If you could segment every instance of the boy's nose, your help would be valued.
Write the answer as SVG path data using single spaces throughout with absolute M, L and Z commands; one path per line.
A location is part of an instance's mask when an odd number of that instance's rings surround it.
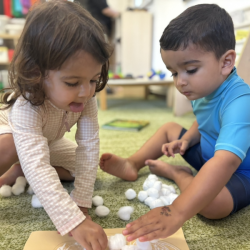
M 177 80 L 176 84 L 178 85 L 176 86 L 183 86 L 187 85 L 187 81 L 181 77 L 178 77 Z

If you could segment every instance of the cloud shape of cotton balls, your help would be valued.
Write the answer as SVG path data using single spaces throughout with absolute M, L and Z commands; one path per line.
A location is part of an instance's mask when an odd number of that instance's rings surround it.
M 125 220 L 125 221 L 130 220 L 130 217 L 134 210 L 134 208 L 130 206 L 123 206 L 125 207 L 121 207 L 118 212 L 117 214 L 120 219 Z
M 125 245 L 126 247 L 126 239 L 123 234 L 116 234 L 112 236 L 111 235 L 108 241 L 108 245 L 110 250 L 117 250 L 122 249 Z

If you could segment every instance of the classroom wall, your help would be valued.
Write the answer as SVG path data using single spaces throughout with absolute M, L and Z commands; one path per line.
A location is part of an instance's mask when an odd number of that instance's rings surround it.
M 149 11 L 154 14 L 153 33 L 152 57 L 152 65 L 153 69 L 157 70 L 161 70 L 167 72 L 166 68 L 161 59 L 159 50 L 160 50 L 159 44 L 159 40 L 165 27 L 167 26 L 169 22 L 187 8 L 193 5 L 199 4 L 206 3 L 212 4 L 213 3 L 217 4 L 223 8 L 225 8 L 229 13 L 239 9 L 244 8 L 250 6 L 250 0 L 206 0 L 208 1 L 200 0 L 191 0 L 184 2 L 181 0 L 154 0 L 153 4 L 150 6 Z

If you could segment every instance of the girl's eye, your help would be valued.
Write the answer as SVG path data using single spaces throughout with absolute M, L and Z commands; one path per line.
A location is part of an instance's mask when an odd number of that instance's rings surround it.
M 171 77 L 176 77 L 177 75 L 177 73 L 172 73 Z
M 74 83 L 71 83 L 65 82 L 66 85 L 70 87 L 76 87 L 78 84 L 78 82 Z
M 189 74 L 193 74 L 197 72 L 197 68 L 191 70 L 187 70 L 188 75 Z
M 97 83 L 99 82 L 99 78 L 98 80 L 91 80 L 90 83 L 98 84 Z

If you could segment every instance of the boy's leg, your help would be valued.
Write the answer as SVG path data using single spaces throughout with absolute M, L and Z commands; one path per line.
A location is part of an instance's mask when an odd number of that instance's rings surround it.
M 17 157 L 16 149 L 13 138 L 12 134 L 1 134 L 0 137 L 0 187 L 5 184 L 7 185 L 11 185 L 15 183 L 16 178 L 20 176 L 23 176 L 23 173 L 21 169 L 20 164 L 15 164 L 18 160 L 18 155 Z
M 148 159 L 158 159 L 162 154 L 162 145 L 172 141 L 178 139 L 182 128 L 178 123 L 170 122 L 163 125 L 144 145 L 134 154 L 128 158 L 122 158 L 114 154 L 106 153 L 101 156 L 100 162 L 100 166 L 102 170 L 113 175 L 121 178 L 126 180 L 133 181 L 137 179 L 138 172 L 141 168 L 145 166 L 145 161 Z

